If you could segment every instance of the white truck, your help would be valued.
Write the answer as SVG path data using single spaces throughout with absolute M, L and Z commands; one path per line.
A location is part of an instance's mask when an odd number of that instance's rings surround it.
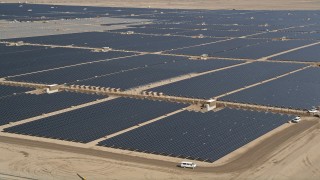
M 185 161 L 181 162 L 179 166 L 182 168 L 190 168 L 194 169 L 196 166 L 196 164 L 192 162 L 188 162 Z

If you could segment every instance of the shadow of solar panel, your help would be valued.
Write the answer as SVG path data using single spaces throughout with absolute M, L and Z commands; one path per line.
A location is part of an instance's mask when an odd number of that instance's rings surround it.
M 44 136 L 48 138 L 59 139 L 70 141 L 86 143 L 125 129 L 139 124 L 179 109 L 186 106 L 180 104 L 161 102 L 127 99 L 121 98 L 90 106 L 50 117 L 5 129 L 4 131 L 19 134 L 27 134 L 33 136 Z M 120 146 L 116 148 L 128 149 L 124 146 Z
M 150 90 L 157 92 L 163 92 L 164 94 L 171 95 L 184 96 L 193 97 L 212 98 L 213 96 L 217 96 L 249 85 L 287 73 L 305 66 L 300 64 L 275 63 L 265 62 L 256 62 L 220 71 L 207 74 L 189 79 L 158 87 Z
M 314 106 L 320 106 L 320 82 L 319 78 L 313 78 L 320 76 L 320 72 L 318 68 L 309 68 L 304 70 L 270 82 L 254 87 L 221 98 L 221 100 L 232 101 L 237 102 L 252 103 L 264 105 L 282 107 L 298 109 L 310 109 Z
M 185 111 L 168 117 L 164 119 L 133 130 L 106 140 L 99 142 L 99 146 L 127 147 L 125 148 L 143 149 L 149 152 L 158 152 L 162 155 L 184 158 L 193 160 L 206 161 L 212 162 L 226 155 L 268 132 L 281 125 L 287 122 L 290 117 L 264 113 L 260 112 L 242 111 L 226 109 L 218 112 L 198 113 Z
M 79 94 L 75 93 L 59 92 L 60 93 L 50 94 L 35 95 L 29 94 L 22 94 L 14 96 L 5 97 L 0 99 L 0 125 L 4 125 L 10 122 L 14 122 L 25 119 L 51 112 L 59 110 L 73 106 L 96 100 L 97 99 L 102 97 L 95 95 Z

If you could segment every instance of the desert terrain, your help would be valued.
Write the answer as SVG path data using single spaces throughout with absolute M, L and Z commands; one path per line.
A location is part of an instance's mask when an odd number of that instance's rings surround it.
M 68 5 L 95 6 L 117 7 L 121 7 L 152 8 L 168 8 L 172 9 L 176 8 L 183 9 L 210 9 L 214 10 L 219 9 L 226 9 L 249 10 L 317 10 L 320 6 L 320 2 L 317 0 L 280 0 L 282 1 L 276 0 L 261 1 L 253 0 L 227 0 L 229 1 L 221 0 L 197 0 L 199 1 L 191 0 L 132 0 L 121 0 L 123 1 L 115 0 L 31 0 L 27 3 L 44 4 Z M 26 1 L 12 0 L 2 0 L 0 2 L 15 3 L 22 2 Z

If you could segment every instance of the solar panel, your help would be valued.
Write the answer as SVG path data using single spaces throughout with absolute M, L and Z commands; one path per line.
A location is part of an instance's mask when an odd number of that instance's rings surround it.
M 294 61 L 311 62 L 320 62 L 320 58 L 318 53 L 320 50 L 320 45 L 316 45 L 314 46 L 313 46 L 305 48 L 295 51 L 284 54 L 271 58 L 273 60 L 277 60 Z
M 204 61 L 190 60 L 183 60 L 179 61 L 169 62 L 165 64 L 161 64 L 144 68 L 137 69 L 129 71 L 123 72 L 101 77 L 93 78 L 86 80 L 77 82 L 76 84 L 83 85 L 87 85 L 109 87 L 113 87 L 117 88 L 126 89 L 148 84 L 151 83 L 167 79 L 172 78 L 191 73 L 199 73 L 205 71 L 212 70 L 244 62 L 242 61 L 235 61 L 213 60 Z
M 224 41 L 225 40 L 220 40 L 220 42 L 208 44 L 209 45 L 205 45 L 193 47 L 181 49 L 170 51 L 168 51 L 168 53 L 173 54 L 181 54 L 188 55 L 199 56 L 203 54 L 207 54 L 210 56 L 214 56 L 218 53 L 243 48 L 247 46 L 253 46 L 263 42 L 267 40 L 255 39 L 232 39 L 234 40 L 230 40 Z
M 139 125 L 139 124 L 179 109 L 186 106 L 185 105 L 172 103 L 127 99 L 121 98 L 94 105 L 68 112 L 46 118 L 5 129 L 4 131 L 7 132 L 43 137 L 86 143 L 101 138 L 105 136 L 133 126 Z
M 0 98 L 7 96 L 10 96 L 15 94 L 16 93 L 22 93 L 28 91 L 32 90 L 30 89 L 32 88 L 18 87 L 4 86 L 0 85 Z
M 55 83 L 70 83 L 85 79 L 96 77 L 103 75 L 108 75 L 116 73 L 120 73 L 138 68 L 143 68 L 151 66 L 184 60 L 187 58 L 183 57 L 163 56 L 159 55 L 145 55 L 141 56 L 136 56 L 124 58 L 120 58 L 113 60 L 108 61 L 82 65 L 78 66 L 74 66 L 66 68 L 61 68 L 56 70 L 37 73 L 35 74 L 31 74 L 9 78 L 7 79 L 18 81 L 37 82 L 54 84 Z
M 132 53 L 116 52 L 109 52 L 105 53 L 97 52 L 91 52 L 88 50 L 79 49 L 63 48 L 45 48 L 35 47 L 31 48 L 27 46 L 20 47 L 5 47 L 4 50 L 9 50 L 9 52 L 1 52 L 0 71 L 0 77 L 16 75 L 26 73 L 54 68 L 82 63 L 108 59 L 124 56 L 132 55 Z M 4 48 L 0 46 L 0 49 Z
M 101 96 L 94 95 L 80 94 L 75 93 L 59 92 L 60 93 L 36 95 L 32 94 L 20 94 L 15 96 L 11 96 L 0 98 L 0 125 L 6 124 L 10 122 L 14 122 L 28 118 L 59 110 L 73 106 L 89 102 L 101 98 Z
M 215 56 L 220 57 L 228 58 L 257 59 L 268 56 L 278 53 L 286 51 L 309 44 L 311 44 L 315 42 L 316 41 L 298 40 L 290 40 L 288 41 L 271 41 L 265 42 L 251 46 L 249 46 L 241 48 L 223 52 L 220 53 L 216 53 Z
M 158 87 L 150 90 L 157 92 L 163 92 L 164 94 L 171 95 L 183 96 L 194 97 L 211 98 L 234 90 L 272 78 L 289 72 L 305 66 L 301 64 L 274 63 L 266 62 L 256 62 L 220 71 L 207 74 L 189 79 L 181 81 Z
M 165 50 L 169 50 L 186 46 L 190 46 L 199 44 L 206 43 L 213 41 L 212 39 L 194 39 L 185 37 L 163 36 L 154 36 L 135 34 L 128 35 L 106 32 L 86 32 L 84 33 L 79 33 L 38 37 L 37 37 L 10 39 L 10 41 L 20 41 L 39 44 L 64 45 L 71 45 L 87 47 L 96 47 L 100 48 L 105 47 L 109 47 L 114 49 L 127 50 L 139 51 L 146 52 L 156 52 Z M 133 43 L 127 43 L 129 42 L 135 42 Z
M 292 108 L 299 109 L 310 109 L 314 106 L 320 106 L 320 82 L 319 78 L 314 78 L 320 76 L 320 72 L 318 68 L 309 68 L 304 70 L 270 82 L 254 87 L 221 98 L 221 100 L 232 101 L 237 102 L 252 103 L 273 106 Z
M 226 109 L 217 112 L 199 113 L 186 111 L 173 115 L 161 120 L 133 130 L 100 142 L 99 145 L 108 147 L 125 149 L 137 151 L 149 152 L 149 153 L 166 155 L 191 159 L 199 159 L 211 162 L 215 161 L 246 144 L 279 126 L 287 122 L 291 117 L 272 114 L 266 114 L 261 112 L 243 111 Z

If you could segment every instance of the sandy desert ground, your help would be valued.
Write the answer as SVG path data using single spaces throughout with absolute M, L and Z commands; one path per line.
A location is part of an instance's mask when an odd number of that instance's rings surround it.
M 149 7 L 154 8 L 169 8 L 192 9 L 238 9 L 245 10 L 243 9 L 252 10 L 311 10 L 320 8 L 320 0 L 269 0 L 265 1 L 253 0 L 28 0 L 29 3 L 48 4 L 72 5 L 95 6 L 100 6 L 123 7 L 132 7 L 145 8 Z M 26 2 L 23 0 L 1 0 L 0 2 Z

